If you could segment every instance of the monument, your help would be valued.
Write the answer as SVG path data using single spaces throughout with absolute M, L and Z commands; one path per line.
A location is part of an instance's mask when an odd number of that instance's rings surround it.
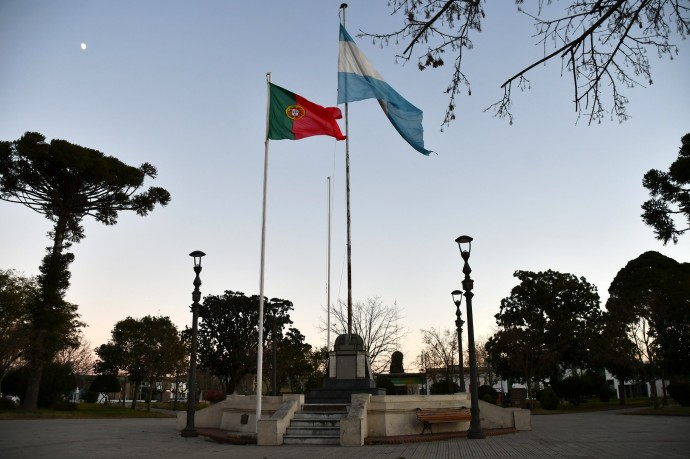
M 336 338 L 333 351 L 329 352 L 328 368 L 321 388 L 313 389 L 306 398 L 306 402 L 312 404 L 350 404 L 352 394 L 362 394 L 385 395 L 385 389 L 377 387 L 370 368 L 369 354 L 365 347 L 363 339 L 357 334 L 343 334 Z

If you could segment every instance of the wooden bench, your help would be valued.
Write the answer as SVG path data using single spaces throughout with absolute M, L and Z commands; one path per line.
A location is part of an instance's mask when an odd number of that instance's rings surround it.
M 432 424 L 437 423 L 459 422 L 460 421 L 471 420 L 471 414 L 470 409 L 463 407 L 459 408 L 432 408 L 426 409 L 416 408 L 416 415 L 418 420 L 424 423 L 423 429 L 420 435 L 423 435 L 427 428 L 433 436 Z

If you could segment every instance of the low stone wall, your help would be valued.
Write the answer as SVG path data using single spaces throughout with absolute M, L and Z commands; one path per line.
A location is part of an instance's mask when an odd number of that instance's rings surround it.
M 378 396 L 367 394 L 356 394 L 352 396 L 352 402 L 348 416 L 341 421 L 341 446 L 358 446 L 363 444 L 366 437 L 378 437 L 408 435 L 416 435 L 422 433 L 423 425 L 416 417 L 416 408 L 470 408 L 471 404 L 467 393 L 460 393 L 451 395 L 410 395 Z M 201 428 L 216 428 L 228 431 L 249 433 L 256 432 L 256 396 L 230 395 L 222 402 L 210 406 L 195 413 L 195 426 Z M 282 438 L 295 412 L 300 410 L 304 402 L 304 395 L 288 394 L 276 397 L 264 396 L 262 400 L 262 418 L 259 423 L 258 444 L 273 445 L 282 444 Z M 504 408 L 481 401 L 479 402 L 481 425 L 483 429 L 514 428 L 518 430 L 531 430 L 531 411 L 518 408 Z M 469 421 L 433 424 L 433 433 L 466 431 L 469 427 Z M 186 412 L 179 412 L 177 419 L 177 430 L 183 430 L 186 425 Z
M 368 401 L 367 436 L 382 436 L 415 435 L 422 433 L 423 423 L 416 418 L 416 408 L 470 408 L 471 404 L 467 393 L 459 393 L 451 395 L 415 395 L 371 396 Z M 531 430 L 530 411 L 517 408 L 504 408 L 481 401 L 479 402 L 481 426 L 486 429 L 507 428 L 515 428 L 519 430 Z M 433 424 L 433 433 L 465 431 L 469 428 L 469 421 Z
M 225 400 L 195 412 L 194 423 L 196 428 L 215 428 L 238 432 L 256 432 L 256 395 L 228 395 Z M 283 396 L 262 396 L 262 411 L 261 418 L 270 417 L 279 407 L 283 401 Z M 187 412 L 177 412 L 177 430 L 182 430 L 186 427 L 187 417 Z M 247 414 L 246 423 L 242 423 L 242 416 Z
M 373 396 L 369 399 L 368 422 L 368 436 L 390 436 L 419 434 L 422 430 L 423 424 L 416 418 L 416 408 L 451 408 L 470 407 L 470 402 L 464 393 L 449 395 L 415 395 Z M 466 430 L 469 426 L 469 421 L 461 421 L 459 422 L 434 424 L 434 432 L 446 432 Z
M 263 418 L 259 420 L 258 426 L 257 441 L 258 445 L 274 446 L 283 444 L 283 437 L 296 411 L 299 411 L 304 403 L 304 395 L 299 394 L 283 395 L 283 401 L 279 408 L 267 419 Z

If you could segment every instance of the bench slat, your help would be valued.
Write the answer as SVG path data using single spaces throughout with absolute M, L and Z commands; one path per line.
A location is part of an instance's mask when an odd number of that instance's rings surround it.
M 416 408 L 416 414 L 417 418 L 424 423 L 422 434 L 428 428 L 433 436 L 431 425 L 433 423 L 450 422 L 454 422 L 466 420 L 471 420 L 471 411 L 467 408 L 464 407 L 460 408 L 434 408 L 424 409 Z

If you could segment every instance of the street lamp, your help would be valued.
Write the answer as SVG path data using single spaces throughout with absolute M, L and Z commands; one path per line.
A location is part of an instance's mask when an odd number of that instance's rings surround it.
M 466 303 L 468 322 L 468 337 L 470 373 L 471 413 L 471 417 L 470 426 L 468 430 L 468 438 L 473 439 L 483 439 L 485 436 L 481 428 L 480 422 L 478 400 L 478 381 L 477 374 L 476 353 L 474 339 L 472 304 L 473 292 L 473 281 L 470 277 L 471 269 L 468 262 L 470 256 L 472 237 L 464 235 L 459 237 L 455 240 L 459 247 L 464 264 L 463 268 L 464 278 L 462 282 Z
M 459 363 L 460 385 L 460 391 L 464 393 L 466 390 L 464 374 L 463 352 L 462 343 L 462 327 L 465 322 L 461 318 L 461 312 L 460 307 L 463 293 L 459 290 L 455 290 L 451 292 L 454 303 L 456 307 L 456 320 L 455 322 L 457 330 L 459 351 Z
M 199 275 L 202 269 L 201 264 L 201 258 L 206 254 L 197 250 L 189 254 L 194 259 L 194 271 L 196 275 L 193 284 L 195 288 L 192 294 L 193 302 L 191 306 L 192 314 L 192 336 L 190 362 L 187 402 L 187 422 L 186 427 L 181 431 L 181 436 L 186 437 L 194 437 L 198 436 L 194 423 L 196 395 L 196 389 L 195 385 L 196 375 L 197 343 L 197 328 L 199 304 L 201 293 L 199 289 L 201 282 Z

